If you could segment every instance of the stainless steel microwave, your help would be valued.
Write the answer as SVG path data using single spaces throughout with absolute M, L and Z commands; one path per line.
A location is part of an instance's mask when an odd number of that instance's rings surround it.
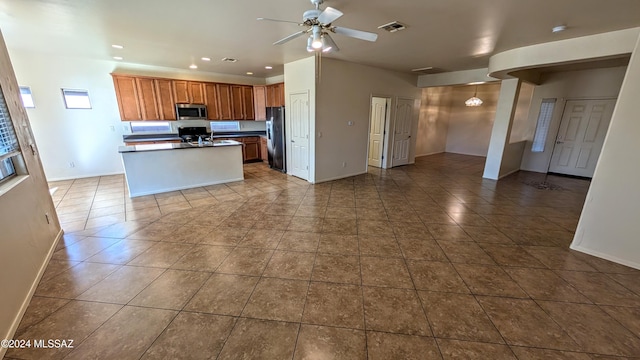
M 176 104 L 176 112 L 177 120 L 207 120 L 207 110 L 205 105 L 195 104 Z

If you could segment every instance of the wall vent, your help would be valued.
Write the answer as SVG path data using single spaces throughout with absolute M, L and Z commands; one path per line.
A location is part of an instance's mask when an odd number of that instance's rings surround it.
M 377 28 L 382 29 L 392 33 L 397 31 L 406 29 L 405 25 L 397 21 L 394 21 L 387 24 L 382 25 Z
M 418 74 L 422 75 L 435 74 L 446 72 L 446 70 L 441 68 L 431 67 L 422 67 L 424 68 L 420 68 L 412 69 L 411 71 Z
M 226 57 L 221 60 L 224 62 L 229 62 L 234 63 L 238 61 L 238 60 L 234 58 L 230 58 Z

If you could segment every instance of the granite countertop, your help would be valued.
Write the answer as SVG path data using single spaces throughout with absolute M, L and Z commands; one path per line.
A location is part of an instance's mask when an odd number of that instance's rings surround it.
M 166 133 L 162 134 L 137 134 L 123 135 L 123 142 L 128 142 L 161 141 L 182 140 L 176 133 Z M 239 131 L 227 132 L 214 132 L 213 139 L 220 138 L 247 137 L 262 136 L 266 136 L 266 131 L 249 131 L 243 132 Z
M 228 146 L 234 146 L 243 145 L 240 142 L 232 140 L 214 140 L 213 142 L 205 141 L 201 146 L 197 142 L 191 143 L 174 143 L 139 145 L 125 146 L 121 146 L 117 149 L 119 153 L 144 152 L 148 151 L 169 150 L 187 149 L 208 148 Z

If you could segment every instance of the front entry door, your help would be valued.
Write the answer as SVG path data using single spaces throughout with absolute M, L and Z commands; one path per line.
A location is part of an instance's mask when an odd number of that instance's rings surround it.
M 295 93 L 290 95 L 290 110 L 288 110 L 290 123 L 290 155 L 291 153 L 289 168 L 287 172 L 291 175 L 307 180 L 309 179 L 309 95 L 306 91 L 302 93 Z
M 370 128 L 369 143 L 368 166 L 381 167 L 382 165 L 382 160 L 384 144 L 384 133 L 386 120 L 387 108 L 386 110 L 387 99 L 383 98 L 373 97 L 371 103 L 371 111 Z
M 566 102 L 564 112 L 550 164 L 549 172 L 585 177 L 592 177 L 600 154 L 616 101 L 614 98 L 607 100 L 570 100 Z
M 395 121 L 392 160 L 392 166 L 397 166 L 409 164 L 409 154 L 411 138 L 414 99 L 398 99 Z

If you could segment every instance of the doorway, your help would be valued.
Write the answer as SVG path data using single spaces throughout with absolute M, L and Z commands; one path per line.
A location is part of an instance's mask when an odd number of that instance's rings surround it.
M 386 130 L 386 126 L 388 115 L 390 108 L 389 104 L 391 99 L 379 97 L 372 97 L 371 100 L 370 123 L 368 154 L 368 165 L 379 168 L 383 167 L 384 155 L 384 149 Z
M 409 157 L 411 141 L 411 136 L 413 124 L 413 119 L 414 99 L 398 99 L 395 117 L 392 158 L 392 167 L 403 165 L 407 165 L 409 162 Z
M 308 181 L 309 179 L 309 96 L 309 92 L 291 93 L 290 96 L 289 123 L 289 149 L 288 153 L 291 154 L 288 166 L 288 174 L 301 178 Z
M 550 162 L 549 172 L 591 178 L 594 173 L 595 169 L 609 125 L 615 105 L 617 99 L 607 99 L 603 100 L 570 100 L 566 102 L 563 115 Z

